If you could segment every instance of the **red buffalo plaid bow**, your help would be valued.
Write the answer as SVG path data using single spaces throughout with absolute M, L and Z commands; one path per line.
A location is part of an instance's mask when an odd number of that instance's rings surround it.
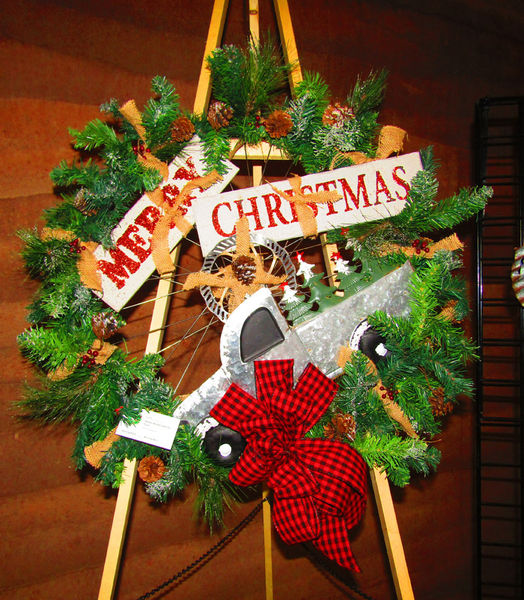
M 305 439 L 304 434 L 316 423 L 332 401 L 338 386 L 312 364 L 307 365 L 293 390 L 293 360 L 255 361 L 256 399 L 235 384 L 231 385 L 224 396 L 211 411 L 211 415 L 223 424 L 243 435 L 247 442 L 245 451 L 230 473 L 230 481 L 245 487 L 265 480 L 274 493 L 273 522 L 282 539 L 288 544 L 310 541 L 327 556 L 347 568 L 360 571 L 350 548 L 348 530 L 359 522 L 364 510 L 366 501 L 366 469 L 364 461 L 356 451 L 343 442 L 320 439 Z

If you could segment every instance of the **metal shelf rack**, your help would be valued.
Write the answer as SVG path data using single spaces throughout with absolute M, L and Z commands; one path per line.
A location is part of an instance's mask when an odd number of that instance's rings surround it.
M 482 98 L 476 106 L 476 184 L 493 186 L 494 196 L 477 222 L 476 249 L 477 285 L 476 301 L 477 315 L 476 330 L 480 353 L 476 371 L 476 518 L 477 522 L 476 549 L 476 597 L 482 599 L 523 599 L 522 562 L 523 518 L 522 487 L 524 464 L 523 424 L 524 352 L 524 311 L 513 293 L 510 276 L 515 250 L 523 244 L 524 230 L 524 97 Z

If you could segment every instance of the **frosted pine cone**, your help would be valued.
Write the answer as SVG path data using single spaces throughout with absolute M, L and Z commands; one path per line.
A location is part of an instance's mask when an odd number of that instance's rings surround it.
M 119 326 L 116 318 L 112 314 L 101 312 L 94 315 L 91 320 L 92 330 L 96 337 L 100 340 L 105 340 L 109 338 L 117 331 Z
M 337 412 L 333 417 L 330 423 L 329 423 L 324 427 L 324 431 L 326 438 L 331 440 L 334 439 L 342 440 L 347 439 L 353 440 L 356 432 L 356 423 L 354 417 L 349 414 L 345 414 L 341 412 Z
M 224 102 L 218 101 L 214 101 L 209 108 L 207 117 L 208 121 L 215 130 L 218 130 L 222 128 L 227 126 L 233 116 L 233 109 L 225 104 Z
M 79 211 L 86 216 L 90 216 L 96 213 L 96 210 L 90 209 L 86 197 L 86 188 L 80 188 L 77 192 L 73 201 L 73 206 Z
M 453 403 L 445 401 L 442 387 L 435 390 L 433 390 L 433 396 L 429 400 L 431 407 L 432 412 L 434 416 L 438 418 L 443 417 L 449 414 L 453 411 Z
M 322 119 L 323 124 L 327 126 L 331 126 L 339 128 L 343 126 L 345 122 L 349 121 L 350 119 L 354 118 L 354 112 L 350 107 L 342 105 L 337 102 L 334 104 L 330 104 L 325 110 Z

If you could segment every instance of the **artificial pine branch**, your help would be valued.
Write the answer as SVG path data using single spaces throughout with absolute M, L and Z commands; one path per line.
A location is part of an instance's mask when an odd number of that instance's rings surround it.
M 77 149 L 92 150 L 103 147 L 110 149 L 116 147 L 120 142 L 116 133 L 108 124 L 103 122 L 99 119 L 95 119 L 86 125 L 83 131 L 73 129 L 69 129 L 71 136 L 75 138 L 75 143 L 74 147 Z
M 100 175 L 100 167 L 93 162 L 92 159 L 88 159 L 85 164 L 74 162 L 69 166 L 66 161 L 61 161 L 58 166 L 51 171 L 50 176 L 55 185 L 60 186 L 68 187 L 74 184 L 88 186 L 92 186 Z
M 353 88 L 349 93 L 347 97 L 347 103 L 353 110 L 356 116 L 377 110 L 383 100 L 385 91 L 388 74 L 387 70 L 382 70 L 379 72 L 371 71 L 367 78 L 362 80 L 359 75 Z
M 243 118 L 257 113 L 266 114 L 271 110 L 276 96 L 282 92 L 291 66 L 282 63 L 271 40 L 264 40 L 259 46 L 250 42 L 244 50 L 231 46 L 216 49 L 207 59 L 211 72 L 213 85 L 212 92 L 214 97 L 232 107 L 234 112 L 233 117 L 234 122 L 240 122 Z
M 171 142 L 171 127 L 174 120 L 180 115 L 179 96 L 176 94 L 174 86 L 164 77 L 156 76 L 152 82 L 152 90 L 159 97 L 150 99 L 147 103 L 142 113 L 142 123 L 146 132 L 146 140 L 149 147 L 155 155 L 158 153 L 158 148 L 162 146 L 165 154 L 165 145 Z
M 410 470 L 427 475 L 431 469 L 435 469 L 440 460 L 440 454 L 438 450 L 423 441 L 410 438 L 404 439 L 397 436 L 377 435 L 356 436 L 353 446 L 361 455 L 370 468 L 378 467 L 381 471 L 385 471 L 388 478 L 393 484 L 402 487 L 408 484 L 410 480 Z

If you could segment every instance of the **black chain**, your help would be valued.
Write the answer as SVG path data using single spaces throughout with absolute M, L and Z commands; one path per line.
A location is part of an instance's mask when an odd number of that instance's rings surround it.
M 344 578 L 340 575 L 327 558 L 314 551 L 307 543 L 301 544 L 307 551 L 311 560 L 315 562 L 319 568 L 325 571 L 339 582 L 351 589 L 354 592 L 366 600 L 373 600 L 375 599 L 364 592 L 354 583 L 350 581 L 345 577 Z
M 209 561 L 231 541 L 239 533 L 249 524 L 260 511 L 263 504 L 267 499 L 264 499 L 236 526 L 225 536 L 201 556 L 189 565 L 155 588 L 138 598 L 137 600 L 145 600 L 154 596 L 162 590 L 177 581 L 177 585 L 192 575 Z
M 137 600 L 146 600 L 153 597 L 165 588 L 176 582 L 177 585 L 194 574 L 197 570 L 201 568 L 229 543 L 251 522 L 260 511 L 264 502 L 269 500 L 266 498 L 261 502 L 236 526 L 225 536 L 201 556 L 183 569 L 161 584 L 138 598 Z M 356 585 L 340 576 L 325 559 L 313 551 L 306 543 L 302 545 L 308 552 L 312 560 L 316 562 L 318 566 L 356 593 L 366 600 L 374 600 L 373 598 L 362 591 Z

